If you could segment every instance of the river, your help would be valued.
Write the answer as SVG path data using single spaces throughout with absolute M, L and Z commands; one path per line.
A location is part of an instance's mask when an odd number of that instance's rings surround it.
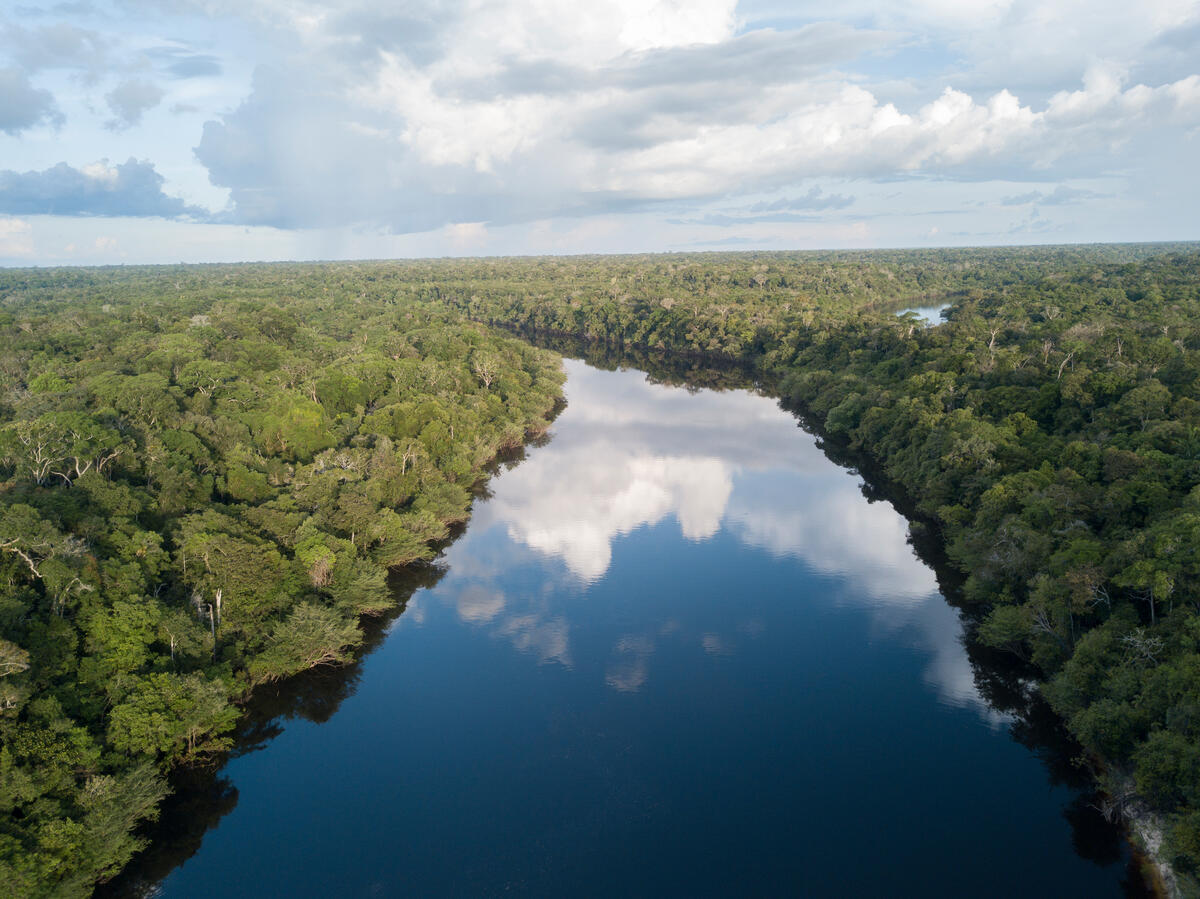
M 470 523 L 375 641 L 378 646 L 349 671 L 318 675 L 261 698 L 236 755 L 168 809 L 160 848 L 118 884 L 115 892 L 174 897 L 536 895 L 1125 896 L 1129 850 L 1095 811 L 1051 717 L 1027 696 L 1021 675 L 964 650 L 960 614 L 942 598 L 935 572 L 914 554 L 905 519 L 886 501 L 870 501 L 858 474 L 836 465 L 775 401 L 754 393 L 663 386 L 636 371 L 604 371 L 568 359 L 567 405 L 546 441 L 497 471 L 476 503 Z

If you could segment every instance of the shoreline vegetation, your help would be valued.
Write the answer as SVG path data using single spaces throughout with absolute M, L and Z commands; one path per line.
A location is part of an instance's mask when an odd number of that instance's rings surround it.
M 138 826 L 153 819 L 165 790 L 163 772 L 224 751 L 238 716 L 233 703 L 254 687 L 315 665 L 347 662 L 362 639 L 357 620 L 388 608 L 385 570 L 419 560 L 468 513 L 470 488 L 495 453 L 538 434 L 562 392 L 557 356 L 487 326 L 573 336 L 597 345 L 740 363 L 834 444 L 869 463 L 900 492 L 963 582 L 957 590 L 977 652 L 1006 654 L 1033 675 L 1112 802 L 1109 811 L 1130 823 L 1161 819 L 1163 842 L 1143 847 L 1177 879 L 1176 895 L 1194 895 L 1200 852 L 1200 594 L 1200 245 L 1153 245 L 967 250 L 716 254 L 0 271 L 0 330 L 6 335 L 0 404 L 0 577 L 0 782 L 6 814 L 0 829 L 0 879 L 28 895 L 86 895 L 94 882 L 110 879 L 144 843 Z M 946 323 L 931 327 L 895 310 L 949 302 Z
M 549 334 L 567 334 L 602 343 L 737 360 L 753 367 L 785 403 L 805 411 L 817 430 L 865 457 L 909 498 L 965 579 L 959 593 L 975 621 L 970 639 L 1028 662 L 1044 697 L 1084 749 L 1078 763 L 1089 766 L 1108 797 L 1105 813 L 1125 820 L 1147 856 L 1159 890 L 1169 895 L 1197 895 L 1200 858 L 1200 590 L 1196 587 L 1200 540 L 1200 247 L 1194 244 L 642 257 L 593 258 L 541 262 L 572 282 L 568 292 L 519 293 L 503 282 L 505 263 L 492 264 L 488 279 L 445 290 L 445 299 L 475 320 Z M 949 302 L 945 323 L 932 326 L 895 310 Z
M 966 647 L 977 679 L 985 668 L 990 687 L 984 691 L 990 707 L 1023 722 L 1021 742 L 1042 759 L 1052 783 L 1063 783 L 1081 792 L 1077 801 L 1112 823 L 1119 823 L 1133 852 L 1128 878 L 1137 880 L 1147 895 L 1174 897 L 1192 894 L 1162 852 L 1166 822 L 1163 815 L 1139 798 L 1130 772 L 1105 768 L 1105 760 L 1093 755 L 1082 765 L 1081 747 L 1037 690 L 1029 690 L 1026 684 L 1036 679 L 1036 669 L 1025 659 L 982 643 L 973 636 Z M 824 428 L 823 421 L 795 402 L 780 398 L 780 383 L 764 380 L 760 371 L 740 360 L 696 353 L 671 354 L 664 350 L 625 346 L 618 348 L 601 340 L 575 337 L 561 332 L 513 331 L 534 344 L 603 369 L 630 368 L 645 372 L 652 381 L 678 386 L 701 386 L 716 390 L 749 389 L 780 400 L 781 406 L 818 438 L 820 449 L 834 462 L 861 475 L 865 494 L 892 503 L 910 524 L 910 542 L 919 557 L 934 570 L 942 596 L 961 613 L 968 634 L 975 634 L 981 619 L 979 606 L 964 602 L 961 591 L 965 575 L 948 559 L 936 522 L 924 515 L 902 485 L 890 479 L 876 458 Z M 1113 802 L 1112 795 L 1124 797 L 1121 802 Z
M 558 357 L 429 305 L 398 300 L 389 283 L 346 267 L 261 267 L 0 273 L 0 328 L 4 333 L 0 487 L 0 711 L 0 879 L 12 896 L 82 896 L 119 872 L 145 843 L 138 828 L 156 818 L 172 767 L 202 764 L 229 749 L 242 704 L 254 688 L 320 666 L 348 663 L 364 640 L 360 620 L 385 614 L 395 603 L 386 572 L 432 558 L 435 545 L 468 517 L 473 488 L 496 456 L 544 433 L 564 382 Z

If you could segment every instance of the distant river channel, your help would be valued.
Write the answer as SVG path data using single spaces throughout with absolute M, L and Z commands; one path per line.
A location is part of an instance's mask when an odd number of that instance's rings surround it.
M 756 393 L 662 386 L 636 370 L 604 371 L 568 359 L 567 404 L 547 440 L 493 475 L 466 528 L 354 668 L 318 676 L 264 700 L 233 758 L 190 797 L 185 788 L 164 817 L 163 844 L 176 840 L 178 857 L 152 853 L 115 891 L 179 897 L 564 896 L 1095 896 L 1127 896 L 1129 853 L 1119 833 L 1102 820 L 1054 720 L 1029 695 L 1026 675 L 964 648 L 960 613 L 943 599 L 935 572 L 915 555 L 906 520 L 886 501 L 869 501 L 860 475 L 834 464 L 776 401 Z

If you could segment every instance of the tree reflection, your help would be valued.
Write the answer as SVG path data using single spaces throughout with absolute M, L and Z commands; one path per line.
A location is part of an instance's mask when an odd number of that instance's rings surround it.
M 1128 897 L 1153 896 L 1141 875 L 1139 861 L 1131 851 L 1119 823 L 1108 821 L 1100 811 L 1103 798 L 1095 789 L 1095 776 L 1083 752 L 1033 686 L 1037 678 L 1032 666 L 1012 654 L 984 647 L 970 638 L 978 622 L 975 611 L 962 602 L 961 588 L 964 575 L 949 565 L 937 527 L 917 515 L 914 502 L 867 457 L 821 432 L 803 409 L 782 401 L 779 405 L 799 419 L 803 428 L 817 436 L 817 446 L 830 461 L 862 477 L 861 493 L 870 502 L 887 502 L 909 521 L 909 543 L 920 560 L 934 571 L 940 593 L 958 613 L 963 629 L 961 639 L 979 701 L 994 713 L 994 720 L 1005 722 L 1013 739 L 1039 757 L 1050 785 L 1067 789 L 1076 794 L 1061 812 L 1071 828 L 1073 847 L 1079 856 L 1103 867 L 1126 861 L 1126 874 L 1122 884 Z M 763 384 L 751 368 L 737 364 L 581 341 L 577 339 L 524 334 L 530 341 L 605 370 L 632 368 L 646 371 L 649 383 L 720 390 L 749 389 L 772 393 L 770 384 Z M 621 658 L 626 667 L 617 672 L 629 676 L 637 657 Z
M 1039 756 L 1050 784 L 1072 790 L 1075 797 L 1062 809 L 1078 856 L 1107 867 L 1129 857 L 1121 830 L 1097 811 L 1100 801 L 1079 748 L 1031 686 L 1035 673 L 1017 657 L 980 646 L 967 638 L 963 642 L 977 700 L 1006 724 L 1014 740 Z M 247 706 L 231 759 L 262 749 L 295 718 L 320 723 L 330 720 L 344 700 L 355 693 L 361 677 L 361 659 L 378 647 L 416 590 L 436 585 L 446 573 L 444 568 L 424 566 L 392 574 L 391 587 L 398 604 L 390 614 L 364 622 L 366 638 L 356 662 L 342 668 L 318 670 L 258 690 Z M 237 790 L 219 767 L 178 771 L 173 779 L 176 792 L 165 805 L 151 845 L 117 880 L 98 891 L 101 896 L 147 896 L 172 869 L 197 853 L 205 834 L 236 806 Z M 701 390 L 759 389 L 753 372 L 742 366 L 717 364 L 698 358 L 682 358 L 648 350 L 626 350 L 568 339 L 534 337 L 534 342 L 604 369 L 635 368 L 646 372 L 651 383 Z M 862 457 L 841 444 L 819 436 L 817 446 L 831 461 L 862 476 L 862 495 L 870 502 L 888 502 L 910 522 L 909 542 L 919 558 L 935 572 L 939 591 L 958 612 L 968 637 L 976 623 L 972 609 L 963 607 L 960 597 L 961 574 L 947 566 L 938 532 L 915 516 L 912 503 Z M 647 660 L 653 647 L 646 636 L 621 636 L 604 676 L 612 688 L 636 691 L 647 678 Z M 541 619 L 513 619 L 522 627 L 505 636 L 534 648 L 542 659 L 553 658 L 569 663 L 564 629 L 550 633 Z M 494 596 L 479 594 L 464 617 L 481 623 L 497 616 Z M 523 446 L 495 460 L 493 472 L 510 470 L 526 458 Z M 1131 859 L 1124 887 L 1129 896 L 1148 895 Z M 494 496 L 487 482 L 475 486 L 474 497 L 482 501 Z M 809 431 L 813 430 L 802 410 L 789 409 Z M 714 653 L 722 647 L 715 638 L 703 646 Z
M 412 595 L 419 589 L 434 587 L 447 572 L 439 565 L 425 564 L 390 573 L 389 587 L 397 605 L 385 615 L 363 619 L 364 641 L 353 662 L 344 666 L 312 669 L 285 680 L 258 687 L 247 702 L 230 752 L 214 765 L 177 769 L 170 776 L 173 793 L 163 803 L 159 821 L 144 834 L 151 842 L 114 880 L 97 888 L 95 895 L 101 899 L 137 899 L 156 895 L 159 883 L 200 849 L 204 836 L 237 806 L 238 790 L 223 772 L 227 761 L 261 750 L 283 732 L 287 721 L 299 719 L 321 724 L 331 719 L 344 701 L 355 693 L 361 679 L 363 659 L 383 643 L 393 622 L 403 614 Z

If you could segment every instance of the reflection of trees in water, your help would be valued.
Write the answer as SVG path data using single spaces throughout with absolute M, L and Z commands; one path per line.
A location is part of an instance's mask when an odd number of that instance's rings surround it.
M 234 747 L 219 765 L 178 769 L 170 775 L 173 792 L 163 803 L 159 821 L 145 833 L 152 843 L 111 882 L 100 886 L 94 894 L 102 899 L 130 899 L 154 895 L 160 882 L 199 850 L 205 834 L 236 806 L 239 792 L 223 773 L 224 761 L 259 751 L 283 731 L 286 720 L 302 719 L 321 724 L 331 719 L 343 701 L 355 693 L 361 677 L 362 659 L 382 644 L 393 621 L 401 615 L 415 590 L 434 587 L 446 572 L 438 565 L 420 565 L 390 574 L 388 583 L 397 605 L 384 616 L 363 619 L 364 640 L 354 662 L 344 666 L 313 669 L 279 682 L 256 687 L 235 733 Z
M 973 609 L 960 601 L 963 574 L 949 565 L 939 531 L 916 512 L 915 504 L 869 457 L 824 433 L 804 409 L 781 399 L 780 406 L 799 419 L 802 426 L 817 437 L 817 446 L 834 464 L 858 473 L 863 478 L 862 495 L 870 502 L 887 501 L 910 522 L 909 542 L 919 558 L 935 572 L 941 595 L 959 611 L 966 635 L 963 642 L 979 696 L 994 710 L 1010 719 L 1009 735 L 1041 759 L 1050 785 L 1071 790 L 1075 795 L 1062 811 L 1070 826 L 1074 849 L 1080 857 L 1106 867 L 1127 858 L 1123 888 L 1128 897 L 1153 897 L 1142 877 L 1136 857 L 1129 857 L 1128 843 L 1121 828 L 1098 811 L 1104 797 L 1095 789 L 1096 779 L 1081 748 L 1032 686 L 1038 678 L 1033 666 L 1011 654 L 983 646 L 969 638 L 979 620 Z M 696 356 L 683 356 L 642 348 L 626 348 L 577 338 L 520 332 L 533 343 L 605 370 L 632 368 L 647 372 L 649 382 L 694 389 L 758 389 L 770 395 L 777 393 L 751 366 Z
M 99 886 L 94 895 L 98 897 L 139 897 L 155 895 L 160 881 L 197 851 L 205 834 L 236 806 L 238 793 L 231 781 L 215 767 L 182 769 L 171 776 L 171 784 L 174 791 L 162 804 L 159 822 L 146 834 L 152 841 L 151 845 L 130 863 L 115 880 Z
M 855 471 L 863 478 L 862 493 L 869 502 L 887 501 L 910 522 L 909 542 L 920 559 L 934 571 L 942 597 L 958 611 L 964 628 L 963 643 L 978 694 L 994 710 L 1010 718 L 1009 736 L 1040 758 L 1051 786 L 1066 788 L 1076 794 L 1061 812 L 1071 828 L 1073 847 L 1078 856 L 1101 866 L 1116 864 L 1126 857 L 1126 874 L 1121 883 L 1126 897 L 1151 899 L 1155 894 L 1142 877 L 1138 858 L 1129 852 L 1129 844 L 1119 823 L 1107 820 L 1100 810 L 1104 797 L 1096 788 L 1096 777 L 1081 747 L 1033 686 L 1039 678 L 1035 666 L 1011 653 L 984 646 L 971 637 L 981 618 L 977 611 L 961 600 L 961 585 L 966 576 L 949 564 L 938 530 L 916 512 L 914 502 L 869 459 L 840 442 L 821 434 L 804 411 L 782 403 L 809 431 L 819 435 L 818 446 L 833 463 Z
M 757 375 L 753 366 L 736 361 L 696 354 L 681 354 L 641 347 L 620 347 L 614 344 L 584 340 L 575 336 L 529 332 L 518 329 L 518 334 L 534 345 L 570 358 L 581 359 L 594 368 L 609 371 L 625 368 L 638 370 L 647 374 L 650 383 L 683 388 L 693 393 L 701 389 L 724 390 L 742 389 L 753 390 L 758 387 Z
M 1079 856 L 1103 867 L 1118 863 L 1128 854 L 1128 845 L 1120 827 L 1106 819 L 1100 810 L 1103 796 L 1095 787 L 1096 780 L 1079 744 L 1069 734 L 1062 721 L 1032 687 L 1036 674 L 1034 667 L 1012 654 L 989 648 L 969 639 L 964 642 L 979 693 L 992 708 L 1011 716 L 1010 736 L 1037 756 L 1045 768 L 1050 785 L 1067 788 L 1076 795 L 1061 812 L 1071 828 L 1073 847 Z M 1130 855 L 1126 861 L 1126 874 L 1121 884 L 1127 897 L 1151 897 L 1155 895 L 1143 879 L 1137 857 Z
M 1071 828 L 1074 849 L 1079 856 L 1104 867 L 1120 862 L 1129 850 L 1122 830 L 1100 813 L 1101 798 L 1082 752 L 1058 718 L 1030 685 L 1037 680 L 1034 667 L 1011 654 L 983 646 L 968 638 L 963 641 L 979 696 L 994 710 L 1010 718 L 1009 734 L 1042 761 L 1049 783 L 1076 793 L 1061 813 Z M 354 694 L 361 676 L 361 659 L 383 643 L 390 626 L 416 590 L 435 586 L 446 570 L 434 564 L 391 573 L 389 583 L 398 605 L 387 615 L 363 620 L 364 642 L 355 662 L 339 668 L 316 669 L 278 683 L 258 687 L 246 707 L 230 758 L 257 751 L 282 732 L 284 721 L 300 718 L 321 724 L 330 719 L 346 698 Z M 153 894 L 156 884 L 198 851 L 205 834 L 236 806 L 237 790 L 218 766 L 177 771 L 172 778 L 175 793 L 164 802 L 161 819 L 149 835 L 153 842 L 117 879 L 96 891 L 98 897 L 143 897 Z M 531 343 L 607 371 L 630 368 L 646 372 L 649 382 L 695 390 L 760 389 L 772 393 L 749 366 L 697 356 L 681 356 L 651 349 L 619 347 L 572 337 L 521 332 Z M 941 594 L 959 611 L 968 636 L 978 623 L 972 609 L 958 600 L 963 575 L 948 565 L 939 534 L 916 514 L 913 502 L 866 457 L 821 432 L 803 410 L 781 401 L 781 406 L 799 419 L 804 428 L 817 436 L 817 445 L 833 463 L 856 472 L 863 478 L 862 493 L 869 502 L 888 501 L 910 522 L 909 542 L 920 559 L 935 572 Z M 1144 883 L 1135 858 L 1128 858 L 1123 888 L 1128 897 L 1154 896 Z M 511 469 L 526 458 L 525 446 L 506 451 L 492 462 L 491 472 Z M 472 489 L 476 501 L 492 496 L 486 480 Z M 447 544 L 462 534 L 465 524 L 453 528 Z M 538 447 L 551 439 L 549 433 L 530 442 Z

